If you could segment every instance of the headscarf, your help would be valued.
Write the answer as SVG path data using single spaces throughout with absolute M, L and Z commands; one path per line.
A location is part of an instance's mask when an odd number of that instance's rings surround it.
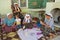
M 24 20 L 26 23 L 28 20 L 28 24 L 31 20 L 31 16 L 28 14 L 26 14 Z M 26 17 L 30 16 L 29 17 L 29 18 Z
M 11 13 L 8 13 L 7 16 L 8 17 Z
M 14 5 L 17 4 L 19 3 L 14 3 Z
M 52 17 L 54 16 L 50 13 L 46 13 L 46 15 L 50 15 L 48 16 Z
M 26 14 L 25 17 L 25 19 L 30 19 L 32 17 L 28 14 Z M 26 17 L 29 16 L 29 18 Z

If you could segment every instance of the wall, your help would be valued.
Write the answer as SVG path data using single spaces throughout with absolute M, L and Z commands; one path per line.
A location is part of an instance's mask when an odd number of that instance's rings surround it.
M 60 8 L 60 2 L 55 2 L 57 3 L 53 2 L 48 2 L 46 8 L 46 13 L 49 13 L 52 9 L 56 8 Z
M 11 12 L 11 7 L 10 9 L 11 1 L 11 0 L 0 0 L 0 14 L 6 14 L 10 12 Z M 27 8 L 21 8 L 22 10 L 22 12 L 29 13 L 34 16 L 38 17 L 38 13 L 29 11 Z M 14 3 L 18 3 L 18 0 L 12 0 L 13 2 Z M 35 14 L 36 14 L 36 15 L 35 16 Z
M 60 2 L 60 0 L 55 0 L 55 2 Z
M 50 13 L 52 9 L 56 8 L 60 8 L 60 2 L 54 2 L 56 3 L 52 2 L 48 2 L 46 8 L 46 13 Z M 54 20 L 57 21 L 57 17 L 60 15 L 56 14 L 58 15 L 53 14 L 56 16 L 54 16 Z
M 0 0 L 0 14 L 4 15 L 10 12 L 11 12 L 11 0 Z
M 21 8 L 22 12 L 24 13 L 28 13 L 32 15 L 34 17 L 38 17 L 38 13 L 30 10 L 27 8 Z M 18 0 L 13 0 L 14 3 L 18 3 Z

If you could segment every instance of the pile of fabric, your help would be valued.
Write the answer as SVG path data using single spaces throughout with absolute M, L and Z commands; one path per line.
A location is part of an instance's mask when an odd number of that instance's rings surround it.
M 39 28 L 33 28 L 31 29 L 26 29 L 22 30 L 24 29 L 19 29 L 17 32 L 19 36 L 22 40 L 37 40 L 42 37 L 43 37 L 42 31 L 40 30 L 37 29 Z

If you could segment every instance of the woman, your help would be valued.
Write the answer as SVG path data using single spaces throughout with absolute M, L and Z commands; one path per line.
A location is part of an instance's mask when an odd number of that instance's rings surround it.
M 4 23 L 2 27 L 3 27 L 3 31 L 10 32 L 13 30 L 15 30 L 15 26 L 16 28 L 15 23 L 15 19 L 14 19 L 12 14 L 10 13 L 8 13 L 6 18 L 4 19 Z
M 52 14 L 48 13 L 49 14 L 45 14 L 45 20 L 44 24 L 41 20 L 41 24 L 45 26 L 43 30 L 44 35 L 47 36 L 49 35 L 51 38 L 54 34 L 54 23 Z
M 14 17 L 17 13 L 18 12 L 22 13 L 21 12 L 21 10 L 18 4 L 16 3 L 15 2 L 13 7 L 12 5 L 14 11 L 13 12 Z
M 18 4 L 16 3 L 15 2 L 13 7 L 12 5 L 13 11 L 12 9 L 14 17 L 15 19 L 16 17 L 15 16 L 18 15 L 21 20 L 21 25 L 22 27 L 23 23 L 22 24 L 24 17 L 21 12 L 21 10 Z
M 26 23 L 31 23 L 32 21 L 31 15 L 27 14 L 26 14 L 23 21 L 24 25 Z

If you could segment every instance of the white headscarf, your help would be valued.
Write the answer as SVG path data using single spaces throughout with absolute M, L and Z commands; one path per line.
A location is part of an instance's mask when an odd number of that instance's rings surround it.
M 25 19 L 30 19 L 32 17 L 28 14 L 26 14 L 25 17 Z M 29 18 L 26 17 L 29 16 Z
M 8 13 L 7 16 L 8 17 L 11 13 Z
M 45 13 L 48 15 L 52 17 L 54 16 L 50 13 Z
M 19 3 L 14 3 L 14 5 L 17 4 Z
M 20 7 L 19 6 L 18 3 L 15 3 L 14 4 L 15 10 L 16 9 Z M 15 5 L 17 4 L 18 6 L 17 8 Z M 18 9 L 18 10 L 19 10 L 20 9 Z
M 28 14 L 26 14 L 24 20 L 25 18 L 25 21 L 26 23 L 28 19 L 28 24 L 30 22 L 31 18 L 32 17 Z M 29 18 L 26 17 L 29 16 Z

